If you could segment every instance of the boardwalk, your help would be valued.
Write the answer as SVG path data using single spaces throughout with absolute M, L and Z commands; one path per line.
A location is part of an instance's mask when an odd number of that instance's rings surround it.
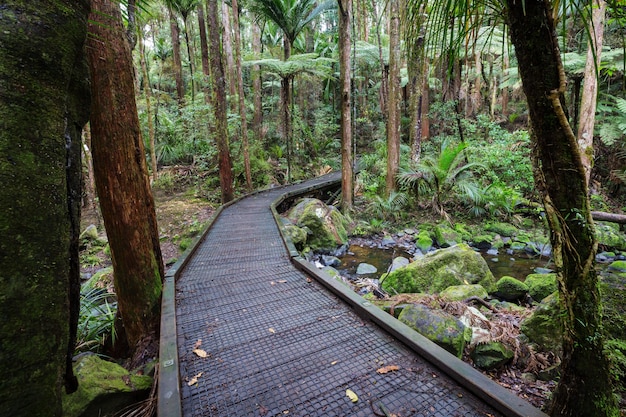
M 162 377 L 159 404 L 159 416 L 174 417 L 179 406 L 183 416 L 443 416 L 492 416 L 513 415 L 495 409 L 366 318 L 360 316 L 346 303 L 335 296 L 315 279 L 295 268 L 283 243 L 270 208 L 271 203 L 287 191 L 294 191 L 311 183 L 254 194 L 225 208 L 216 219 L 193 255 L 178 273 L 175 289 L 175 309 L 177 357 L 168 361 L 168 348 L 162 348 L 162 368 L 168 376 Z M 166 387 L 173 374 L 167 370 L 178 364 L 179 394 Z M 357 394 L 358 402 L 352 402 L 346 395 L 347 388 Z M 204 358 L 193 353 L 195 347 L 208 353 Z M 398 370 L 383 373 L 380 369 L 392 365 Z

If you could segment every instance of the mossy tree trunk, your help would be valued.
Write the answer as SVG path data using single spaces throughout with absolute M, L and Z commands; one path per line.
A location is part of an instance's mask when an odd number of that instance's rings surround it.
M 61 391 L 64 380 L 68 391 L 76 389 L 76 380 L 71 371 L 71 354 L 74 348 L 80 285 L 78 262 L 78 240 L 81 197 L 81 131 L 88 118 L 89 100 L 88 80 L 83 51 L 87 30 L 88 1 L 60 0 L 54 2 L 35 0 L 4 1 L 0 15 L 0 185 L 0 272 L 0 401 L 0 416 L 61 416 Z
M 386 186 L 386 192 L 389 197 L 396 189 L 396 178 L 399 170 L 400 152 L 401 116 L 400 107 L 401 98 L 400 61 L 400 0 L 391 0 L 389 3 L 390 7 L 389 24 L 389 88 L 387 130 L 387 163 Z
M 339 24 L 340 71 L 341 89 L 341 146 L 342 168 L 342 208 L 348 212 L 352 210 L 353 202 L 353 175 L 352 140 L 352 108 L 351 85 L 351 59 L 350 55 L 351 51 L 351 33 L 350 29 L 352 21 L 352 0 L 338 0 Z
M 549 0 L 518 1 L 507 0 L 507 15 L 524 90 L 527 97 L 531 122 L 531 134 L 536 184 L 541 194 L 551 232 L 551 240 L 559 285 L 559 296 L 565 312 L 563 319 L 564 328 L 563 357 L 560 381 L 554 393 L 549 412 L 553 416 L 617 416 L 618 412 L 612 393 L 607 359 L 603 352 L 603 337 L 601 325 L 601 307 L 598 291 L 598 279 L 594 267 L 597 246 L 588 198 L 586 178 L 577 141 L 567 121 L 567 111 L 565 107 L 565 79 Z
M 149 184 L 144 147 L 141 136 L 133 85 L 133 73 L 130 50 L 125 36 L 118 3 L 111 0 L 93 0 L 89 29 L 90 35 L 86 49 L 91 72 L 92 110 L 91 123 L 93 160 L 97 190 L 111 251 L 118 304 L 131 354 L 148 342 L 155 340 L 160 316 L 160 300 L 164 271 L 160 248 L 154 203 Z
M 216 143 L 218 150 L 218 161 L 222 203 L 230 202 L 234 197 L 232 165 L 230 152 L 227 119 L 226 86 L 226 81 L 223 66 L 220 43 L 220 30 L 218 16 L 218 9 L 217 0 L 207 0 L 207 23 L 209 31 L 209 45 L 210 63 L 212 82 L 212 100 L 215 119 L 214 134 Z

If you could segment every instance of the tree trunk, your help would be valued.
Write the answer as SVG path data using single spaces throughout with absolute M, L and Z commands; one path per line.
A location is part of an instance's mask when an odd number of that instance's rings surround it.
M 192 42 L 191 44 L 189 33 L 190 31 L 188 19 L 188 14 L 183 14 L 184 31 L 185 39 L 188 56 L 190 76 L 191 99 L 192 105 L 195 100 L 195 93 L 194 70 L 194 56 Z
M 411 10 L 407 7 L 404 7 L 406 25 L 405 36 L 407 47 L 407 68 L 409 80 L 408 86 L 409 92 L 409 116 L 410 120 L 409 137 L 411 148 L 410 159 L 415 163 L 419 162 L 421 155 L 421 146 L 423 127 L 423 109 L 425 78 L 427 78 L 427 60 L 424 53 L 423 7 L 421 7 L 416 11 Z M 417 39 L 417 42 L 411 42 L 410 39 Z
M 62 0 L 54 2 L 34 0 L 30 1 L 4 1 L 0 15 L 0 116 L 3 125 L 0 131 L 0 229 L 4 238 L 0 240 L 0 292 L 2 300 L 0 304 L 0 338 L 2 346 L 0 357 L 0 416 L 61 416 L 61 390 L 64 382 L 68 392 L 73 392 L 78 384 L 71 367 L 78 317 L 80 282 L 78 258 L 78 243 L 81 197 L 81 131 L 88 118 L 89 103 L 88 74 L 84 60 L 83 47 L 87 32 L 88 1 Z
M 292 169 L 292 144 L 291 135 L 292 131 L 290 114 L 291 100 L 291 80 L 289 76 L 281 78 L 281 103 L 283 119 L 283 130 L 287 151 L 287 172 L 286 179 L 287 183 L 291 182 Z M 284 59 L 285 63 L 290 57 L 291 53 L 291 44 L 288 38 L 286 36 L 283 43 L 284 45 Z
M 210 60 L 212 80 L 212 98 L 215 120 L 214 132 L 216 144 L 218 149 L 219 172 L 222 204 L 234 199 L 232 168 L 230 154 L 227 121 L 226 96 L 226 85 L 223 67 L 220 43 L 220 36 L 218 22 L 218 13 L 217 0 L 207 0 L 207 20 L 209 31 Z
M 110 0 L 92 0 L 89 30 L 90 35 L 86 49 L 90 66 L 92 101 L 91 112 L 92 150 L 96 183 L 102 213 L 111 251 L 114 273 L 114 281 L 118 304 L 131 354 L 143 350 L 145 343 L 155 342 L 159 323 L 161 289 L 164 273 L 154 203 L 149 185 L 144 149 L 133 91 L 133 71 L 131 56 L 121 19 L 119 4 Z
M 233 23 L 234 27 L 235 49 L 235 64 L 238 95 L 239 111 L 241 127 L 241 137 L 242 141 L 244 165 L 246 181 L 248 191 L 252 191 L 252 178 L 250 162 L 249 147 L 246 111 L 242 69 L 241 42 L 238 5 L 237 0 L 231 0 L 232 4 Z
M 138 38 L 140 54 L 140 62 L 143 80 L 143 86 L 146 102 L 146 107 L 147 121 L 149 134 L 150 150 L 150 154 L 152 174 L 153 181 L 157 181 L 158 177 L 156 153 L 156 144 L 154 122 L 151 107 L 151 99 L 152 93 L 151 87 L 145 54 L 145 47 L 143 41 L 143 31 L 140 31 Z
M 598 279 L 594 266 L 597 244 L 590 210 L 584 169 L 576 139 L 567 121 L 565 106 L 565 78 L 549 2 L 507 0 L 507 13 L 512 41 L 515 47 L 519 70 L 528 103 L 531 122 L 531 136 L 536 185 L 541 194 L 550 230 L 550 236 L 559 284 L 559 296 L 565 312 L 563 316 L 564 333 L 561 378 L 554 393 L 549 412 L 553 416 L 618 416 L 617 406 L 612 393 L 608 362 L 604 354 L 601 321 L 601 308 L 598 290 Z
M 180 32 L 177 20 L 175 15 L 170 7 L 168 7 L 169 18 L 170 22 L 170 30 L 172 46 L 172 51 L 174 63 L 174 71 L 178 103 L 180 110 L 184 106 L 185 96 L 184 85 L 182 75 L 182 66 L 180 48 Z
M 227 70 L 228 87 L 230 96 L 234 97 L 237 92 L 235 82 L 234 80 L 235 68 L 232 43 L 232 33 L 229 9 L 228 5 L 223 0 L 221 3 L 223 34 L 223 51 L 226 61 L 228 72 Z
M 593 166 L 593 137 L 595 121 L 597 90 L 597 71 L 600 65 L 604 31 L 604 23 L 606 12 L 606 4 L 605 0 L 593 0 L 591 5 L 592 9 L 592 16 L 588 30 L 591 37 L 588 47 L 586 62 L 584 79 L 577 138 L 581 153 L 582 162 L 585 169 L 585 173 L 587 184 L 589 184 L 590 177 Z
M 254 65 L 251 72 L 252 80 L 253 97 L 254 105 L 253 130 L 259 140 L 263 140 L 262 120 L 263 120 L 262 116 L 263 112 L 262 107 L 262 95 L 261 72 L 259 65 Z M 252 46 L 254 54 L 257 58 L 261 56 L 261 30 L 259 26 L 256 22 L 252 22 Z
M 387 165 L 386 188 L 387 196 L 396 190 L 396 177 L 398 173 L 400 154 L 400 102 L 401 98 L 400 77 L 400 33 L 399 0 L 390 0 L 390 26 L 389 49 L 389 91 L 388 110 L 387 133 Z
M 379 61 L 381 68 L 381 81 L 379 91 L 379 104 L 381 113 L 384 121 L 386 121 L 388 116 L 387 103 L 387 98 L 389 94 L 389 69 L 383 59 L 381 32 L 380 24 L 385 10 L 383 9 L 380 17 L 376 16 L 377 20 L 376 33 L 378 43 L 379 57 Z M 373 0 L 372 3 L 373 10 L 376 11 L 376 2 Z
M 204 13 L 204 5 L 199 2 L 197 9 L 201 55 L 201 60 L 203 75 L 202 87 L 204 94 L 204 102 L 209 105 L 211 104 L 210 89 L 210 71 L 209 56 L 207 36 L 206 23 Z
M 346 211 L 351 211 L 353 203 L 352 128 L 351 101 L 351 38 L 350 30 L 352 19 L 352 0 L 338 0 L 339 24 L 339 43 L 340 65 L 341 101 L 341 145 L 342 167 L 342 208 Z

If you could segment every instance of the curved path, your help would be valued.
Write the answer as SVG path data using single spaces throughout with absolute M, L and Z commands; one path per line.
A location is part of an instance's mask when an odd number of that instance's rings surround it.
M 391 318 L 369 313 L 370 304 L 305 265 L 283 241 L 272 210 L 272 203 L 286 194 L 294 195 L 339 180 L 337 173 L 301 184 L 259 192 L 222 208 L 191 254 L 168 274 L 164 294 L 158 412 L 160 417 L 195 416 L 443 416 L 544 416 L 540 412 L 489 380 L 451 355 L 426 341 L 414 332 L 406 336 L 406 330 L 395 323 L 385 325 Z M 357 394 L 358 402 L 352 402 L 346 395 L 347 388 Z M 395 365 L 398 370 L 382 373 L 381 367 Z M 195 347 L 207 353 L 205 358 L 194 353 Z

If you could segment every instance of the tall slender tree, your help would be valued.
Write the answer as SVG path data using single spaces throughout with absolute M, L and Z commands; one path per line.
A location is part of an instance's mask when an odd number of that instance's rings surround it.
M 400 122 L 401 118 L 400 108 L 401 100 L 400 71 L 400 0 L 390 0 L 390 13 L 389 22 L 390 28 L 389 51 L 389 91 L 388 108 L 387 131 L 387 161 L 386 190 L 388 196 L 396 190 L 396 177 L 399 171 L 400 149 L 400 130 L 401 126 Z
M 61 394 L 64 381 L 68 393 L 76 389 L 76 379 L 72 374 L 71 357 L 74 350 L 79 303 L 80 280 L 78 258 L 78 242 L 81 199 L 81 131 L 88 118 L 89 104 L 88 72 L 83 56 L 89 9 L 89 0 L 61 0 L 53 2 L 38 0 L 9 0 L 3 2 L 0 14 L 0 163 L 0 235 L 0 314 L 3 318 L 0 322 L 0 416 L 61 416 Z
M 174 63 L 174 71 L 179 111 L 184 106 L 185 96 L 185 90 L 182 72 L 182 65 L 180 49 L 180 31 L 176 17 L 171 6 L 168 5 L 168 12 L 170 24 L 170 31 L 172 46 L 172 52 Z
M 156 342 L 160 313 L 160 299 L 164 272 L 153 198 L 150 189 L 144 149 L 134 96 L 132 59 L 122 23 L 119 4 L 110 0 L 92 0 L 89 29 L 91 35 L 86 48 L 90 68 L 92 97 L 91 116 L 92 150 L 96 183 L 103 218 L 109 241 L 114 271 L 114 282 L 125 333 L 131 355 Z
M 353 174 L 352 139 L 352 120 L 351 73 L 351 35 L 352 13 L 352 0 L 338 0 L 339 22 L 339 43 L 340 65 L 341 101 L 341 146 L 342 168 L 342 206 L 345 211 L 351 211 L 353 203 Z
M 234 199 L 232 166 L 230 153 L 227 120 L 226 85 L 220 45 L 220 35 L 218 19 L 218 9 L 217 0 L 207 0 L 207 22 L 209 30 L 209 41 L 210 62 L 212 81 L 212 102 L 215 116 L 214 135 L 218 150 L 219 172 L 221 191 L 221 198 L 223 204 Z

